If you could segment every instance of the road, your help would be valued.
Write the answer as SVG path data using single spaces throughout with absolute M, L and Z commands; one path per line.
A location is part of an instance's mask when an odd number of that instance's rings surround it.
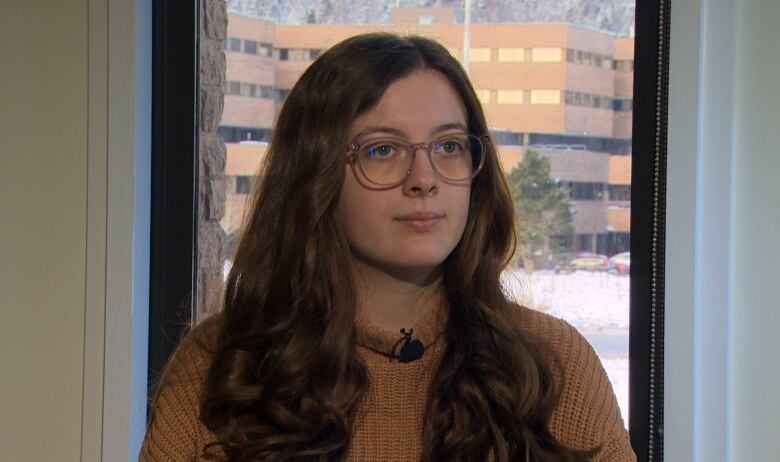
M 609 333 L 607 334 L 599 332 L 582 332 L 586 338 L 594 348 L 599 356 L 603 358 L 617 358 L 628 357 L 628 344 L 629 340 L 628 333 Z

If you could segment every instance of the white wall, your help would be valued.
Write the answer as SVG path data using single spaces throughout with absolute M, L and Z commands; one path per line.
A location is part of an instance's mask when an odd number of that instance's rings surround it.
M 780 459 L 780 306 L 780 244 L 778 240 L 780 229 L 780 96 L 780 2 L 773 0 L 743 0 L 738 3 L 736 52 L 735 135 L 732 208 L 733 240 L 731 248 L 732 269 L 731 358 L 729 422 L 730 461 L 771 461 Z
M 135 460 L 145 424 L 146 353 L 148 321 L 150 85 L 151 79 L 151 0 L 42 0 L 26 2 L 4 2 L 0 14 L 0 165 L 0 453 L 1 461 L 110 461 Z
M 0 42 L 2 61 L 0 68 L 0 375 L 0 461 L 78 460 L 80 455 L 84 341 L 87 191 L 87 0 L 58 1 L 24 2 L 24 8 L 9 8 L 4 4 L 0 13 Z
M 780 2 L 763 0 L 689 0 L 672 4 L 669 128 L 666 319 L 665 460 L 708 462 L 777 461 L 780 445 L 776 430 L 780 427 L 780 374 L 775 353 L 780 347 L 780 313 L 773 291 L 780 279 L 780 245 L 772 232 L 780 229 L 780 163 L 775 146 L 780 121 L 777 85 L 780 68 L 780 27 Z

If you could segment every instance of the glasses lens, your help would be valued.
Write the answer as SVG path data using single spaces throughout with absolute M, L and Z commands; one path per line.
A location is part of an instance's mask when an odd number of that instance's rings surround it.
M 481 169 L 484 159 L 484 146 L 480 138 L 474 135 L 467 135 L 463 134 L 445 137 L 434 142 L 432 146 L 431 159 L 439 175 L 449 180 L 459 181 L 473 178 Z
M 367 179 L 373 183 L 381 185 L 387 185 L 399 182 L 405 177 L 409 168 L 411 154 L 408 147 L 396 141 L 388 140 L 379 140 L 368 143 L 360 148 L 357 152 L 357 158 L 360 168 Z

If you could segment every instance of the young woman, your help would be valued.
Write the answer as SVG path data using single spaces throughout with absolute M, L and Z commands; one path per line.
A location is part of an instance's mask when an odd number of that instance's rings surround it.
M 222 312 L 198 326 L 183 340 L 161 378 L 140 460 L 145 461 L 332 461 L 579 461 L 622 462 L 635 460 L 609 381 L 592 347 L 567 323 L 508 302 L 498 280 L 514 249 L 513 208 L 482 109 L 464 71 L 444 47 L 427 38 L 368 33 L 333 46 L 306 70 L 283 104 L 253 198 L 252 206 L 228 281 Z

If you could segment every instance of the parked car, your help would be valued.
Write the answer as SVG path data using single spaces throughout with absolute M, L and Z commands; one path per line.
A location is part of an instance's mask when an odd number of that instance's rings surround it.
M 615 255 L 609 259 L 610 266 L 610 270 L 615 273 L 622 275 L 626 275 L 630 274 L 630 252 L 624 252 Z
M 580 253 L 566 264 L 565 268 L 561 268 L 563 272 L 581 271 L 606 271 L 610 270 L 609 258 L 604 255 L 591 253 Z

